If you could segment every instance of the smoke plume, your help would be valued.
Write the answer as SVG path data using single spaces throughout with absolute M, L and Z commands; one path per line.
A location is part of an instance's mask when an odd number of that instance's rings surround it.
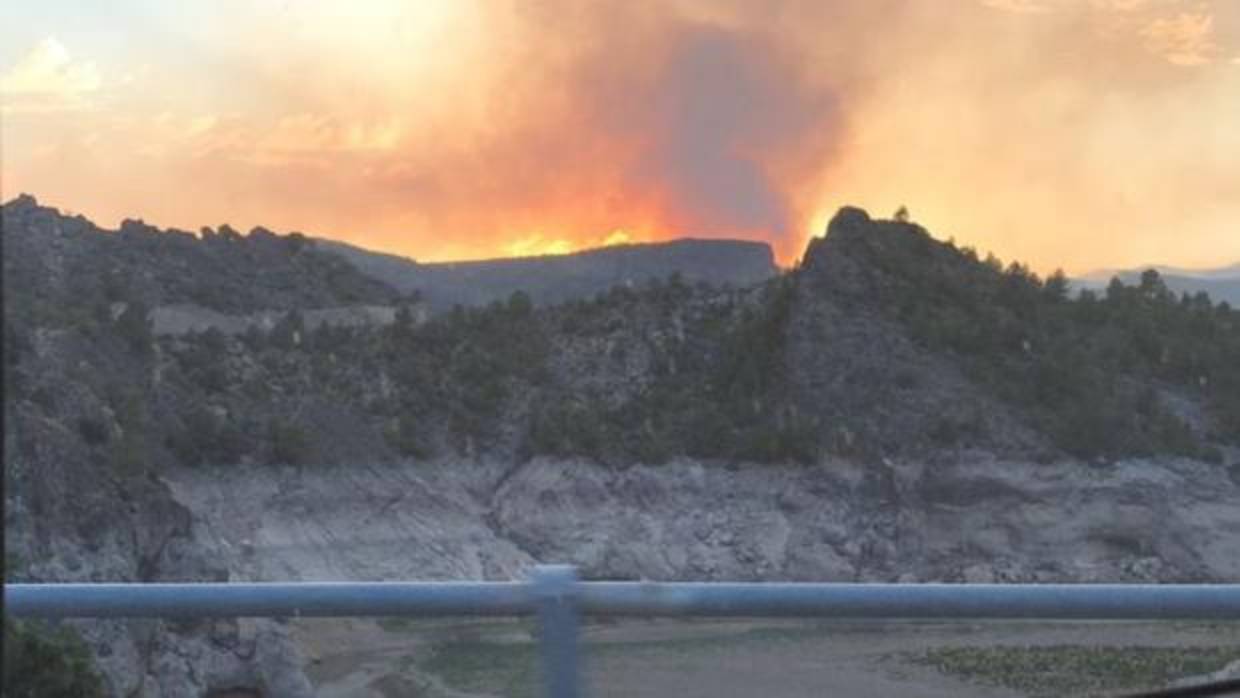
M 148 27 L 148 41 L 125 46 L 123 55 L 80 55 L 81 41 L 32 38 L 28 54 L 0 70 L 5 150 L 0 176 L 8 192 L 26 191 L 112 224 L 129 215 L 190 229 L 222 221 L 327 235 L 429 261 L 562 251 L 611 242 L 690 236 L 764 239 L 790 264 L 838 206 L 852 202 L 885 216 L 903 204 L 931 231 L 1049 270 L 1061 265 L 1073 271 L 1158 261 L 1186 266 L 1228 264 L 1240 256 L 1240 16 L 1240 4 L 1221 0 L 671 0 L 667 2 L 378 0 L 363 4 L 219 2 L 227 11 L 160 13 L 157 23 L 131 7 L 95 20 Z

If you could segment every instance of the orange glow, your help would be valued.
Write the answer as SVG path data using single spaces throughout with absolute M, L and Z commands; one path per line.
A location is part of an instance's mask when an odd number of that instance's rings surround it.
M 514 257 L 522 257 L 546 255 L 560 255 L 582 250 L 627 244 L 637 242 L 630 233 L 622 229 L 616 229 L 601 238 L 594 239 L 586 238 L 575 241 L 562 237 L 550 237 L 542 233 L 534 232 L 511 242 L 504 248 L 505 256 Z
M 622 229 L 616 229 L 607 235 L 601 242 L 601 246 L 605 247 L 628 244 L 635 241 L 630 233 Z
M 324 236 L 430 261 L 560 253 L 591 247 L 691 236 L 766 240 L 784 265 L 792 264 L 840 204 L 858 204 L 883 217 L 902 205 L 933 233 L 1047 270 L 1061 266 L 1072 272 L 1149 263 L 1212 267 L 1240 257 L 1240 4 L 1226 0 L 897 0 L 820 3 L 707 0 L 508 3 L 461 0 L 266 3 L 229 0 L 175 4 L 136 0 L 113 12 L 81 10 L 89 33 L 48 36 L 49 20 L 0 22 L 0 126 L 0 179 L 7 199 L 23 191 L 112 227 L 127 216 L 190 230 L 223 222 Z M 151 28 L 145 42 L 98 42 L 130 25 Z
M 545 255 L 554 255 L 565 254 L 574 250 L 571 241 L 561 239 L 547 239 L 540 234 L 536 233 L 528 237 L 513 242 L 506 249 L 506 256 L 513 257 L 521 257 Z

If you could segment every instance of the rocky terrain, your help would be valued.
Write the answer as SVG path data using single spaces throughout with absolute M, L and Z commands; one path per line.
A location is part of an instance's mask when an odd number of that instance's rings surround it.
M 163 477 L 177 501 L 197 514 L 197 538 L 210 543 L 233 574 L 245 579 L 513 579 L 539 560 L 578 564 L 584 576 L 598 579 L 1013 582 L 1117 581 L 1212 581 L 1240 579 L 1240 485 L 1223 469 L 1191 460 L 1127 461 L 1082 474 L 1079 464 L 1009 462 L 983 454 L 966 454 L 950 461 L 900 461 L 876 467 L 835 458 L 812 466 L 742 465 L 718 468 L 694 460 L 617 469 L 579 460 L 535 459 L 510 470 L 498 463 L 457 461 L 320 469 L 271 468 L 240 479 L 219 468 L 173 469 Z
M 143 359 L 150 336 L 148 309 L 164 303 L 192 302 L 224 312 L 256 307 L 279 309 L 369 301 L 391 303 L 399 296 L 338 260 L 298 249 L 298 241 L 257 230 L 246 238 L 230 230 L 204 231 L 201 237 L 152 229 L 130 220 L 115 232 L 103 232 L 82 218 L 62 216 L 26 196 L 4 205 L 5 387 L 5 579 L 16 581 L 223 581 L 231 572 L 193 535 L 194 514 L 173 499 L 169 487 L 156 476 L 147 450 L 150 439 L 139 424 L 115 419 L 161 379 Z M 134 621 L 77 624 L 107 681 L 110 696 L 202 696 L 208 687 L 262 685 L 273 695 L 310 695 L 310 690 L 283 626 L 265 621 L 182 624 Z M 210 284 L 207 279 L 232 279 L 231 286 Z
M 4 205 L 6 578 L 38 580 L 510 579 L 538 561 L 574 562 L 596 578 L 937 581 L 1235 581 L 1240 570 L 1240 313 L 1205 299 L 1176 297 L 1154 273 L 1100 295 L 1070 297 L 1063 276 L 1045 278 L 933 239 L 918 226 L 843 209 L 796 269 L 755 285 L 725 287 L 661 278 L 545 307 L 520 290 L 489 306 L 424 316 L 415 289 L 397 290 L 294 234 L 156 231 L 134 222 L 109 232 L 21 197 Z M 285 624 L 209 623 L 78 623 L 114 695 L 200 696 L 211 690 L 250 686 L 281 697 L 312 693 Z M 356 321 L 380 307 L 380 321 Z
M 149 316 L 152 331 L 157 335 L 169 335 L 178 336 L 201 333 L 214 330 L 224 335 L 243 335 L 252 330 L 270 333 L 286 315 L 275 309 L 240 315 L 222 313 L 193 304 L 169 304 L 151 309 Z M 299 312 L 304 330 L 313 331 L 326 327 L 363 327 L 392 325 L 396 320 L 398 308 L 394 306 L 364 305 L 351 305 L 324 309 L 306 309 Z M 420 304 L 414 304 L 409 309 L 412 324 L 423 324 L 428 318 L 428 311 Z

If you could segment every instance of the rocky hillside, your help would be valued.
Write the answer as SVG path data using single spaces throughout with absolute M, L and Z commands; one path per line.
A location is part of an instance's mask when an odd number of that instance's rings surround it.
M 156 430 L 147 430 L 142 420 L 156 408 L 148 400 L 162 384 L 148 310 L 163 303 L 188 302 L 225 311 L 256 307 L 291 308 L 358 301 L 389 302 L 399 295 L 338 260 L 302 248 L 295 239 L 257 230 L 245 237 L 225 228 L 198 237 L 128 221 L 117 231 L 103 231 L 81 217 L 67 217 L 23 195 L 3 206 L 4 358 L 5 580 L 72 581 L 223 581 L 231 571 L 193 537 L 193 514 L 175 500 L 158 474 L 163 467 Z M 107 696 L 201 696 L 209 685 L 264 685 L 275 695 L 310 695 L 283 626 L 263 621 L 197 623 L 109 622 L 75 624 L 94 651 L 96 663 L 105 676 Z
M 340 255 L 369 275 L 407 293 L 419 292 L 435 311 L 450 310 L 454 305 L 479 306 L 507 299 L 515 290 L 527 293 L 538 306 L 588 298 L 617 286 L 636 287 L 677 274 L 687 282 L 745 287 L 771 279 L 778 273 L 770 247 L 764 243 L 735 240 L 683 239 L 660 243 L 619 245 L 569 254 L 522 258 L 444 263 L 418 263 L 404 257 L 374 252 L 336 241 L 314 240 L 317 248 Z
M 487 307 L 453 310 L 420 322 L 409 298 L 293 235 L 177 234 L 131 223 L 111 233 L 22 197 L 4 206 L 6 575 L 37 580 L 509 578 L 537 559 L 577 561 L 591 577 L 1026 580 L 1236 579 L 1240 525 L 1233 505 L 1240 485 L 1240 313 L 1200 297 L 1176 298 L 1156 274 L 1073 299 L 1061 274 L 1048 279 L 934 239 L 919 227 L 843 209 L 795 270 L 750 286 L 718 287 L 662 278 L 543 308 L 521 290 Z M 271 696 L 310 694 L 279 623 L 101 623 L 81 625 L 117 695 L 201 695 L 206 688 L 262 685 Z M 278 317 L 233 331 L 154 332 L 153 310 L 186 304 L 234 317 Z M 393 308 L 390 323 L 307 322 L 308 311 L 359 305 Z

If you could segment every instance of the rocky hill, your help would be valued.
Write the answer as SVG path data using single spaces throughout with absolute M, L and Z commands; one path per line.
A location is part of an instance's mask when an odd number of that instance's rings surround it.
M 364 303 L 392 303 L 399 295 L 393 289 L 358 272 L 354 267 L 335 256 L 318 252 L 308 240 L 296 233 L 282 236 L 258 227 L 245 236 L 226 225 L 203 229 L 196 235 L 186 231 L 157 229 L 138 220 L 127 219 L 114 231 L 103 231 L 82 216 L 64 216 L 54 209 L 40 206 L 34 198 L 23 194 L 3 206 L 6 285 L 16 292 L 38 297 L 32 303 L 20 298 L 8 304 L 14 311 L 45 310 L 54 313 L 83 307 L 97 301 L 122 302 L 134 299 L 150 307 L 167 304 L 190 303 L 222 312 L 248 311 L 252 309 L 288 309 Z
M 770 247 L 764 243 L 735 240 L 682 239 L 660 243 L 620 245 L 561 255 L 446 263 L 419 263 L 403 257 L 370 251 L 337 241 L 315 240 L 316 247 L 342 256 L 370 276 L 406 293 L 419 292 L 433 310 L 450 310 L 454 305 L 479 306 L 506 299 L 515 291 L 524 291 L 538 306 L 592 297 L 616 286 L 635 287 L 679 273 L 685 282 L 745 287 L 773 278 L 778 272 Z
M 536 561 L 570 561 L 597 577 L 909 580 L 1235 580 L 1240 574 L 1240 512 L 1240 313 L 1202 298 L 1178 299 L 1155 273 L 1075 300 L 1061 275 L 1047 279 L 934 239 L 918 226 L 843 209 L 794 270 L 749 286 L 688 284 L 683 276 L 619 286 L 593 297 L 540 307 L 522 290 L 497 303 L 418 319 L 411 298 L 293 235 L 218 233 L 199 237 L 130 224 L 110 233 L 22 197 L 4 206 L 6 576 L 37 580 L 509 578 Z M 79 624 L 116 695 L 200 695 L 208 688 L 260 686 L 273 696 L 311 694 L 281 623 L 108 623 Z M 275 317 L 273 324 L 156 333 L 154 310 L 187 304 L 235 317 Z M 308 312 L 355 305 L 393 308 L 390 323 L 307 322 Z

